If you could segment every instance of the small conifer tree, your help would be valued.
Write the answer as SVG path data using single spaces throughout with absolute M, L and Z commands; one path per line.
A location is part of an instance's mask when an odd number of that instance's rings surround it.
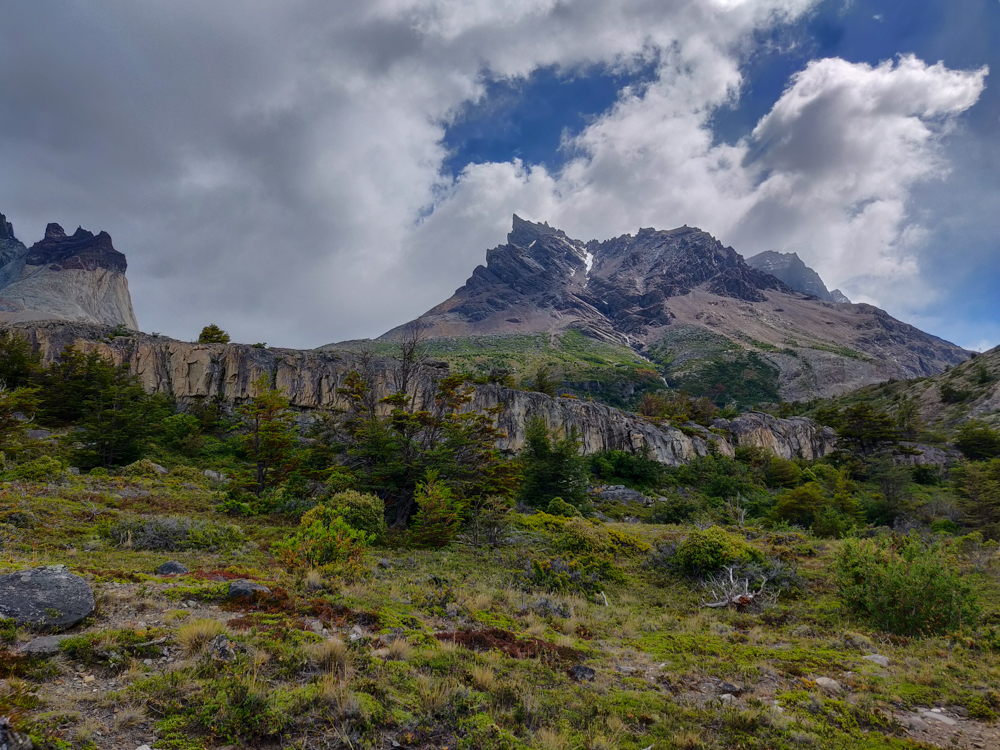
M 229 334 L 218 326 L 213 323 L 204 327 L 201 332 L 198 339 L 198 343 L 218 343 L 227 344 L 231 340 Z

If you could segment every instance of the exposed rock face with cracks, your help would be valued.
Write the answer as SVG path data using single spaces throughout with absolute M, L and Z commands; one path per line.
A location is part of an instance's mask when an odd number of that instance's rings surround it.
M 0 322 L 20 322 L 52 319 L 123 326 L 131 330 L 138 329 L 125 274 L 127 267 L 126 257 L 114 248 L 110 235 L 105 231 L 96 235 L 80 227 L 69 236 L 59 224 L 48 224 L 44 238 L 29 249 L 15 237 L 12 224 L 0 213 Z

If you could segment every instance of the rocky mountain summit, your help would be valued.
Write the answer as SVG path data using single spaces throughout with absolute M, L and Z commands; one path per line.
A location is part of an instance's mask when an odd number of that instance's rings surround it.
M 127 267 L 126 256 L 114 248 L 110 235 L 103 231 L 96 235 L 80 227 L 69 236 L 59 224 L 51 223 L 47 226 L 44 238 L 29 249 L 16 238 L 12 224 L 0 213 L 0 322 L 20 322 L 51 319 L 110 325 L 122 325 L 132 330 L 138 329 L 125 274 Z
M 792 289 L 823 301 L 841 303 L 849 303 L 852 301 L 838 289 L 830 291 L 816 271 L 809 267 L 794 253 L 781 253 L 773 251 L 767 251 L 746 259 L 746 263 L 750 266 L 778 278 Z
M 760 400 L 794 400 L 837 395 L 871 383 L 933 375 L 968 358 L 968 351 L 897 320 L 875 306 L 836 301 L 818 276 L 795 256 L 771 258 L 773 268 L 788 280 L 751 265 L 737 252 L 700 229 L 686 226 L 671 230 L 644 229 L 605 241 L 581 242 L 546 224 L 528 222 L 515 215 L 507 243 L 487 251 L 487 266 L 479 266 L 453 296 L 417 319 L 431 338 L 578 331 L 592 338 L 628 346 L 665 370 L 671 380 L 707 379 L 701 391 L 712 389 L 711 379 L 742 372 L 759 383 Z M 384 334 L 383 339 L 395 338 L 402 327 Z

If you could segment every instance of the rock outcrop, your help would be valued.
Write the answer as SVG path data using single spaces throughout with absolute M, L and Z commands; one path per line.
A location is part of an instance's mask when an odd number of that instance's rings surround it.
M 125 275 L 127 264 L 125 256 L 114 248 L 110 235 L 106 231 L 96 235 L 81 228 L 69 237 L 59 224 L 48 224 L 43 239 L 29 249 L 14 236 L 13 226 L 0 214 L 0 322 L 19 322 L 54 319 L 125 327 L 134 330 L 138 328 Z
M 108 338 L 109 328 L 47 322 L 17 326 L 40 350 L 49 362 L 68 346 L 99 353 L 129 367 L 140 378 L 147 391 L 169 393 L 183 405 L 214 398 L 231 407 L 254 396 L 254 382 L 264 373 L 285 392 L 306 421 L 314 411 L 347 406 L 338 392 L 349 372 L 363 368 L 357 351 L 307 351 L 224 344 L 193 344 L 145 334 Z M 718 452 L 730 456 L 739 445 L 764 445 L 784 457 L 816 458 L 833 450 L 834 433 L 806 419 L 779 420 L 764 414 L 744 415 L 712 431 L 693 426 L 678 427 L 658 424 L 600 403 L 567 398 L 553 398 L 542 394 L 489 385 L 478 387 L 469 408 L 479 411 L 501 405 L 498 423 L 506 436 L 499 447 L 513 453 L 523 447 L 527 421 L 539 416 L 555 432 L 577 431 L 586 454 L 609 449 L 635 449 L 647 445 L 655 459 L 675 466 L 710 452 L 713 441 Z M 445 363 L 430 363 L 421 379 L 424 399 L 430 397 L 435 380 L 448 371 Z M 390 362 L 379 359 L 371 369 L 373 381 L 385 392 L 391 390 Z
M 833 293 L 795 256 L 782 256 L 770 267 L 798 268 L 815 279 L 787 277 L 803 289 L 749 264 L 734 250 L 698 228 L 686 227 L 665 231 L 646 229 L 602 242 L 580 242 L 545 224 L 537 224 L 515 217 L 506 243 L 488 251 L 486 266 L 478 266 L 463 287 L 417 320 L 433 338 L 532 333 L 556 334 L 576 329 L 595 339 L 627 346 L 682 377 L 702 366 L 723 362 L 738 367 L 749 352 L 775 371 L 773 390 L 789 401 L 837 395 L 871 383 L 933 375 L 965 360 L 970 352 L 899 321 L 872 305 L 854 305 Z M 382 336 L 390 340 L 402 327 Z
M 839 290 L 830 291 L 816 271 L 809 267 L 794 253 L 779 253 L 772 250 L 745 259 L 748 265 L 777 278 L 794 290 L 823 301 L 841 303 L 850 303 L 850 299 Z

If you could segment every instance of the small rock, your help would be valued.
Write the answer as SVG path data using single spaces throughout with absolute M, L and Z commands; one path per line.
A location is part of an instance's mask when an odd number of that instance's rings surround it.
M 12 618 L 20 625 L 28 625 L 47 630 L 62 630 L 73 626 L 92 614 L 96 608 L 92 589 L 84 579 L 68 571 L 63 564 L 25 570 L 0 576 L 0 617 Z
M 146 666 L 152 666 L 153 662 L 152 659 L 148 658 L 143 660 L 143 664 Z
M 270 589 L 258 583 L 244 579 L 239 579 L 231 582 L 226 597 L 232 599 L 236 598 L 249 597 L 259 592 L 260 593 L 271 594 Z
M 33 744 L 29 737 L 15 732 L 8 718 L 4 716 L 0 716 L 0 747 L 13 750 L 33 750 Z
M 92 675 L 88 675 L 83 678 L 83 682 L 87 684 L 92 683 L 96 681 L 96 678 Z
M 160 575 L 168 575 L 185 574 L 190 572 L 188 568 L 181 563 L 173 560 L 164 563 L 156 569 L 156 573 Z
M 740 695 L 743 691 L 743 687 L 732 683 L 723 682 L 718 685 L 717 690 L 723 693 L 729 693 L 735 695 Z
M 205 470 L 203 473 L 204 476 L 214 481 L 220 482 L 224 482 L 226 479 L 226 475 L 212 470 Z
M 596 674 L 594 669 L 584 665 L 579 664 L 572 667 L 568 670 L 569 677 L 579 682 L 588 681 L 594 681 Z
M 948 711 L 962 718 L 969 718 L 969 713 L 967 709 L 963 707 L 959 706 L 949 706 Z
M 151 750 L 150 746 L 145 744 L 136 748 L 136 750 Z
M 198 606 L 197 602 L 193 600 L 187 600 L 186 603 L 188 608 L 194 608 Z
M 916 716 L 905 716 L 900 718 L 900 722 L 908 729 L 915 732 L 921 732 L 928 729 L 928 724 L 920 718 Z
M 376 561 L 376 565 L 380 568 L 387 569 L 391 568 L 393 565 L 391 561 L 385 558 L 378 558 Z
M 60 642 L 67 636 L 44 636 L 35 639 L 24 645 L 19 650 L 20 654 L 41 657 L 48 657 L 56 655 L 60 652 Z
M 161 465 L 157 464 L 153 462 L 150 462 L 150 466 L 159 474 L 164 475 L 169 474 L 169 470 Z
M 226 635 L 220 634 L 210 641 L 207 647 L 207 652 L 215 658 L 219 660 L 228 662 L 236 658 L 236 652 L 232 643 Z
M 67 470 L 70 476 L 78 476 L 81 474 L 81 470 L 79 468 L 75 467 L 69 467 Z
M 818 686 L 825 691 L 833 694 L 837 694 L 841 693 L 843 689 L 839 682 L 833 679 L 825 677 L 818 677 L 815 681 Z
M 353 643 L 359 641 L 365 637 L 363 630 L 358 625 L 354 625 L 351 630 L 349 634 L 349 640 Z
M 862 657 L 863 659 L 874 663 L 883 667 L 887 667 L 891 664 L 889 658 L 882 655 L 876 654 L 869 654 Z
M 307 631 L 322 635 L 324 629 L 321 621 L 317 619 L 306 619 L 303 623 L 303 628 Z
M 941 713 L 936 713 L 932 711 L 925 711 L 921 713 L 921 718 L 926 721 L 930 721 L 952 726 L 956 725 L 958 721 Z
M 721 702 L 727 704 L 732 703 L 735 699 L 733 695 L 729 693 L 724 693 L 720 695 L 719 694 L 718 698 Z

